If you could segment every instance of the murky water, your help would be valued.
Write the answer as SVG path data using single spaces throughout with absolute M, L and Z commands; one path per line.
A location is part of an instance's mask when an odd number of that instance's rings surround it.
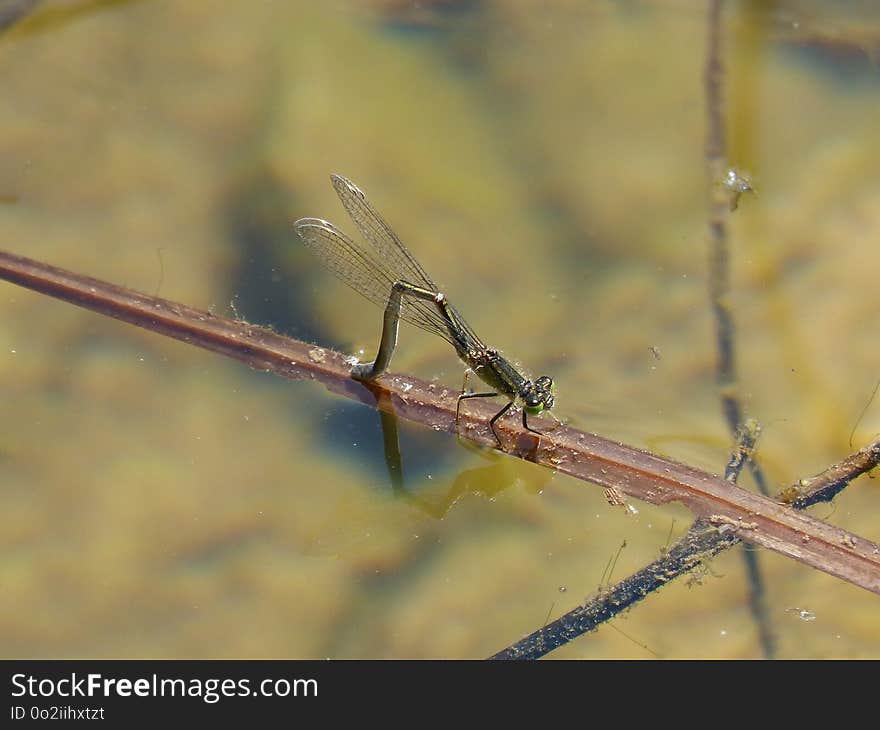
M 552 373 L 558 382 L 557 413 L 575 425 L 717 472 L 731 448 L 716 392 L 713 323 L 707 297 L 704 62 L 707 17 L 697 2 L 311 3 L 154 1 L 103 3 L 46 2 L 0 36 L 0 240 L 4 249 L 369 357 L 378 342 L 381 314 L 325 273 L 297 241 L 290 223 L 300 216 L 322 216 L 353 232 L 329 184 L 329 172 L 342 172 L 361 186 L 480 335 L 535 374 Z M 402 445 L 407 494 L 393 494 L 384 470 L 377 414 L 310 385 L 269 378 L 213 355 L 2 283 L 0 287 L 0 363 L 4 409 L 0 440 L 0 653 L 7 657 L 479 657 L 493 653 L 592 595 L 624 542 L 612 581 L 642 566 L 689 526 L 690 515 L 681 507 L 610 507 L 600 489 L 503 456 L 473 453 L 445 434 L 405 426 Z M 764 425 L 759 457 L 776 489 L 827 466 L 880 432 L 880 401 L 851 432 L 880 374 L 877 279 L 880 256 L 880 71 L 880 14 L 875 3 L 728 4 L 725 45 L 729 161 L 750 174 L 758 195 L 744 195 L 729 228 L 740 387 L 745 406 Z M 760 657 L 740 556 L 733 550 L 712 562 L 696 580 L 674 583 L 613 623 L 555 653 L 559 657 Z M 762 550 L 770 613 L 781 657 L 853 657 L 880 655 L 876 596 Z M 405 325 L 392 368 L 459 387 L 462 366 L 447 344 Z M 877 541 L 876 482 L 864 478 L 814 514 Z

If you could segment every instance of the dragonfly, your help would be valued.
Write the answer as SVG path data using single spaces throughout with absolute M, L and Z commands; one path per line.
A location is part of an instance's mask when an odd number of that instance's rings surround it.
M 456 427 L 459 420 L 461 404 L 465 399 L 504 396 L 509 400 L 489 421 L 490 428 L 500 448 L 503 443 L 494 425 L 520 400 L 522 404 L 522 424 L 526 430 L 541 435 L 540 431 L 529 426 L 527 416 L 539 414 L 552 408 L 555 400 L 555 386 L 552 378 L 544 375 L 531 381 L 496 349 L 486 345 L 475 333 L 357 186 L 342 175 L 331 174 L 331 182 L 345 209 L 363 237 L 365 243 L 358 243 L 325 219 L 308 217 L 297 220 L 293 226 L 305 245 L 329 271 L 358 293 L 384 310 L 383 327 L 377 354 L 373 361 L 354 364 L 351 374 L 354 379 L 365 381 L 373 380 L 387 370 L 397 344 L 399 319 L 404 320 L 449 342 L 466 366 L 464 387 L 458 398 L 456 410 Z M 494 390 L 485 392 L 467 392 L 467 375 L 471 371 Z

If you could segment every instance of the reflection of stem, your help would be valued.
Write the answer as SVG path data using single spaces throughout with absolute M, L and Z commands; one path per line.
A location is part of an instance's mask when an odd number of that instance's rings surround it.
M 709 294 L 715 321 L 717 356 L 717 376 L 724 415 L 731 432 L 735 434 L 743 422 L 743 411 L 738 397 L 735 354 L 735 327 L 730 306 L 730 286 L 727 223 L 730 202 L 729 191 L 720 184 L 726 174 L 726 134 L 723 113 L 722 86 L 723 68 L 721 58 L 721 20 L 722 0 L 712 0 L 710 6 L 708 43 L 705 79 L 708 119 L 706 159 L 709 193 L 709 232 L 710 236 L 709 259 Z M 761 476 L 759 485 L 763 494 L 767 495 L 766 484 Z
M 705 78 L 708 116 L 706 159 L 710 198 L 709 205 L 709 294 L 715 322 L 717 353 L 717 376 L 724 415 L 732 434 L 736 433 L 743 421 L 742 410 L 738 397 L 735 356 L 735 327 L 730 306 L 729 254 L 727 232 L 727 218 L 729 214 L 729 193 L 720 183 L 725 177 L 727 164 L 725 152 L 726 136 L 723 117 L 722 90 L 723 67 L 721 61 L 720 31 L 722 0 L 711 0 L 710 9 L 708 48 Z M 762 493 L 767 494 L 766 485 L 761 484 Z
M 710 200 L 709 205 L 710 256 L 709 267 L 709 293 L 716 326 L 716 341 L 718 354 L 717 375 L 723 412 L 730 431 L 735 434 L 743 425 L 743 410 L 738 397 L 735 354 L 735 326 L 730 306 L 729 251 L 727 233 L 727 218 L 732 210 L 730 192 L 719 183 L 727 176 L 726 141 L 722 94 L 723 86 L 723 69 L 721 55 L 721 36 L 723 0 L 711 0 L 709 13 L 707 55 L 705 77 L 708 119 L 706 158 Z M 750 607 L 758 628 L 764 656 L 771 659 L 775 654 L 775 643 L 770 625 L 763 580 L 756 553 L 744 552 L 744 558 L 750 589 Z M 755 458 L 750 458 L 750 470 L 761 493 L 767 496 L 769 492 L 762 470 Z

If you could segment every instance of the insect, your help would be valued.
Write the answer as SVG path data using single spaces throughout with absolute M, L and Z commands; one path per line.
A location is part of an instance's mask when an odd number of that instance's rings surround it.
M 518 398 L 523 402 L 522 422 L 525 429 L 538 434 L 542 433 L 528 426 L 527 415 L 536 415 L 553 407 L 555 390 L 553 379 L 545 375 L 531 381 L 496 349 L 486 346 L 470 327 L 356 185 L 341 175 L 332 174 L 331 181 L 344 207 L 364 238 L 366 245 L 357 243 L 331 223 L 319 218 L 301 218 L 294 223 L 295 229 L 304 243 L 332 273 L 364 297 L 384 309 L 383 329 L 377 354 L 374 361 L 354 364 L 351 375 L 356 379 L 368 381 L 377 377 L 387 369 L 396 346 L 400 318 L 451 343 L 462 362 L 493 390 L 489 392 L 469 393 L 464 391 L 459 395 L 456 412 L 456 423 L 460 414 L 461 403 L 464 399 L 504 396 L 510 400 L 490 419 L 490 427 L 500 447 L 501 440 L 495 428 L 496 422 L 513 407 Z

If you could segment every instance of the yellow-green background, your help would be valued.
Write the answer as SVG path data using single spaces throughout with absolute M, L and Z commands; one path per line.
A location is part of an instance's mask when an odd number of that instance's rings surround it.
M 706 10 L 699 2 L 422 2 L 44 1 L 27 20 L 0 34 L 0 248 L 348 351 L 373 352 L 381 314 L 323 271 L 294 236 L 290 222 L 315 215 L 352 229 L 328 182 L 339 171 L 359 183 L 481 336 L 529 369 L 558 379 L 557 414 L 575 425 L 718 472 L 731 448 L 715 389 L 713 323 L 707 303 L 704 61 Z M 471 453 L 448 435 L 407 426 L 402 445 L 409 497 L 393 497 L 384 472 L 376 414 L 307 383 L 270 378 L 214 355 L 3 283 L 0 293 L 0 657 L 480 657 L 493 653 L 593 594 L 623 542 L 612 580 L 648 563 L 690 523 L 685 509 L 634 504 L 638 514 L 607 504 L 600 489 L 510 458 Z M 848 454 L 850 433 L 880 374 L 878 267 L 880 263 L 880 11 L 870 2 L 727 3 L 725 53 L 731 162 L 750 173 L 759 195 L 745 197 L 730 226 L 733 296 L 743 403 L 764 427 L 759 454 L 775 490 Z M 733 550 L 710 563 L 698 582 L 679 580 L 612 623 L 555 653 L 553 657 L 760 657 L 739 555 Z M 879 597 L 762 550 L 770 615 L 782 657 L 868 657 L 880 654 Z M 457 387 L 462 368 L 447 344 L 405 325 L 393 368 Z M 880 500 L 874 481 L 864 478 L 814 514 L 877 541 Z M 852 437 L 856 447 L 880 432 L 880 402 L 872 404 Z

